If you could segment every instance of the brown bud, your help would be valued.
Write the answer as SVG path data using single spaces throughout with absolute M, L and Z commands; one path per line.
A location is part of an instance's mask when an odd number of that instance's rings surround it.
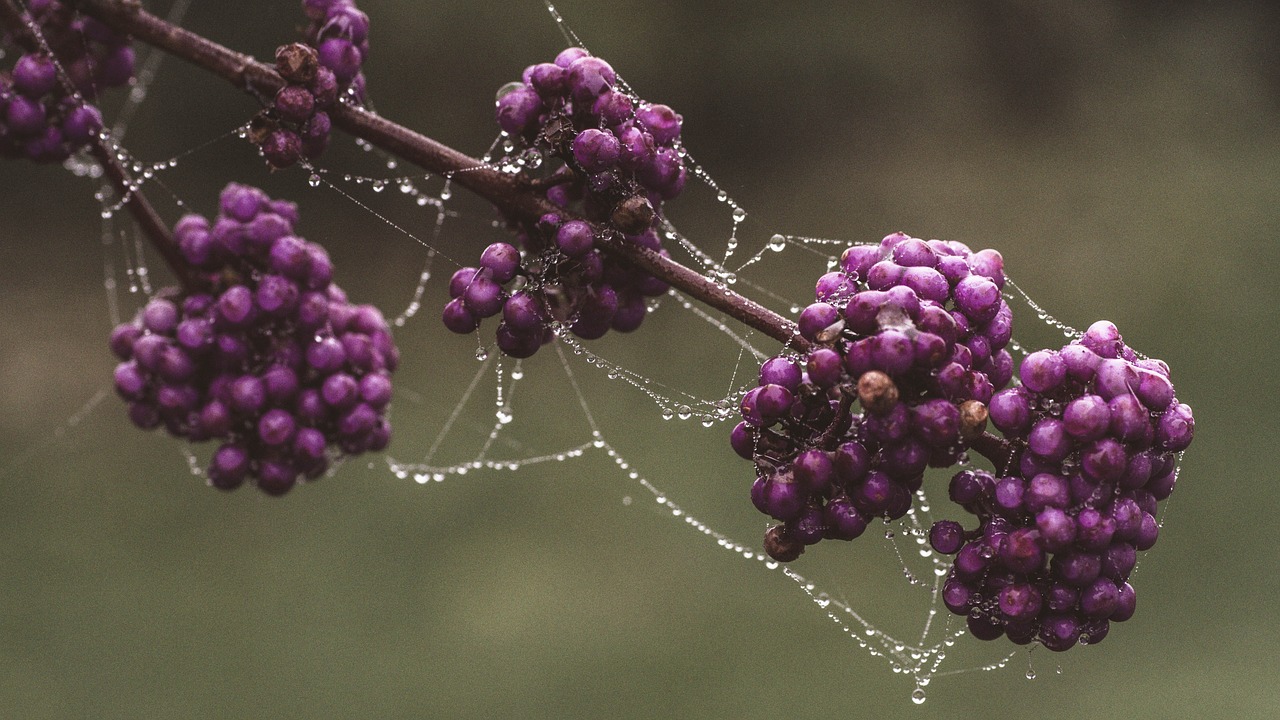
M 959 432 L 962 440 L 971 441 L 982 435 L 985 430 L 989 414 L 987 406 L 978 400 L 969 400 L 960 404 L 959 408 L 960 416 Z
M 572 153 L 572 143 L 577 134 L 572 122 L 569 118 L 563 115 L 554 115 L 546 124 L 541 132 L 541 136 L 551 146 L 567 156 Z
M 771 558 L 779 562 L 790 562 L 798 558 L 805 550 L 804 544 L 793 537 L 784 525 L 780 524 L 770 528 L 765 534 L 764 543 L 764 550 Z
M 638 194 L 625 199 L 617 205 L 611 216 L 611 224 L 625 235 L 637 235 L 646 231 L 652 223 L 655 213 L 653 208 L 648 199 Z
M 858 379 L 857 388 L 859 402 L 866 411 L 881 415 L 893 408 L 899 400 L 899 393 L 895 383 L 888 375 L 880 371 L 873 370 L 865 373 Z
M 262 110 L 251 119 L 248 128 L 247 139 L 255 145 L 260 145 L 266 141 L 267 137 L 279 127 L 278 123 L 266 110 Z
M 275 57 L 277 72 L 287 81 L 298 84 L 308 84 L 315 78 L 319 65 L 318 58 L 315 50 L 309 46 L 301 43 L 293 43 L 278 47 Z

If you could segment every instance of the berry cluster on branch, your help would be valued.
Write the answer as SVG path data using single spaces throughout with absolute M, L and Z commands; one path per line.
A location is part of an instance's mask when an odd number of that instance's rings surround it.
M 129 418 L 143 430 L 164 426 L 170 434 L 192 441 L 222 440 L 207 470 L 210 485 L 232 490 L 251 477 L 262 491 L 275 496 L 289 491 L 300 477 L 318 479 L 337 455 L 356 455 L 385 448 L 391 436 L 385 413 L 392 394 L 391 374 L 399 364 L 399 353 L 381 313 L 371 305 L 353 305 L 332 279 L 334 267 L 324 249 L 293 234 L 298 215 L 295 204 L 270 198 L 256 188 L 231 183 L 220 196 L 220 215 L 212 222 L 200 215 L 186 215 L 173 230 L 185 262 L 197 270 L 198 288 L 161 290 L 135 317 L 112 331 L 110 347 L 121 360 L 115 371 L 115 388 L 129 406 Z
M 1080 339 L 1057 350 L 1040 350 L 1025 357 L 1020 369 L 1021 386 L 998 392 L 990 402 L 990 419 L 1015 449 L 1008 464 L 995 472 L 963 471 L 951 479 L 949 497 L 979 520 L 978 528 L 967 532 L 955 521 L 938 521 L 930 531 L 934 549 L 957 556 L 944 586 L 944 602 L 952 612 L 965 616 L 972 634 L 984 640 L 1004 636 L 1021 645 L 1036 640 L 1052 650 L 1066 650 L 1078 642 L 1095 645 L 1107 635 L 1111 622 L 1125 621 L 1135 613 L 1136 593 L 1128 581 L 1139 553 L 1154 546 L 1158 534 L 1157 505 L 1172 493 L 1177 475 L 1177 455 L 1190 444 L 1195 427 L 1190 407 L 1176 400 L 1168 366 L 1160 360 L 1138 358 L 1111 322 L 1098 321 Z
M 667 106 L 638 101 L 618 87 L 617 75 L 608 63 L 575 47 L 564 50 L 552 62 L 528 66 L 521 80 L 500 89 L 495 114 L 517 160 L 513 165 L 558 211 L 545 213 L 535 222 L 509 218 L 523 252 L 503 242 L 487 247 L 478 267 L 463 267 L 453 276 L 443 317 L 446 327 L 457 333 L 473 333 L 483 319 L 502 313 L 495 344 L 508 356 L 527 358 L 552 338 L 551 322 L 561 323 L 581 339 L 597 339 L 611 330 L 629 332 L 638 328 L 647 313 L 646 299 L 665 293 L 669 285 L 623 257 L 605 251 L 605 237 L 668 257 L 657 232 L 663 223 L 663 202 L 679 196 L 688 178 L 679 145 L 682 118 Z
M 277 50 L 275 68 L 286 84 L 277 91 L 270 106 L 258 114 L 251 123 L 250 139 L 259 147 L 268 164 L 277 169 L 292 166 L 303 158 L 316 159 L 327 149 L 332 123 L 328 112 L 347 92 L 361 102 L 365 96 L 365 80 L 361 67 L 369 51 L 367 15 L 358 9 L 352 0 L 304 0 L 303 7 L 311 23 L 306 31 L 307 44 L 297 43 L 282 46 Z
M 898 519 L 907 513 L 927 467 L 953 465 L 985 427 L 985 403 L 1010 380 L 1013 360 L 1006 349 L 1012 333 L 1012 315 L 1001 294 L 1004 278 L 1002 257 L 992 249 L 975 252 L 961 243 L 919 239 L 895 232 L 876 245 L 850 247 L 842 256 L 841 269 L 821 276 L 815 286 L 816 301 L 800 311 L 798 332 L 814 345 L 806 354 L 781 355 L 767 360 L 760 368 L 759 386 L 746 392 L 741 402 L 742 422 L 731 432 L 731 444 L 739 455 L 754 462 L 756 474 L 750 497 L 759 511 L 781 522 L 765 532 L 765 550 L 772 558 L 785 562 L 797 559 L 807 546 L 825 539 L 851 540 L 862 534 L 873 518 Z
M 9 8 L 5 11 L 16 15 L 0 41 L 0 51 L 17 50 L 12 68 L 0 72 L 0 156 L 29 159 L 38 162 L 61 162 L 86 145 L 102 129 L 102 114 L 90 101 L 96 99 L 102 90 L 127 84 L 133 76 L 135 59 L 129 38 L 90 17 L 79 16 L 68 4 L 54 0 L 31 0 L 19 15 Z M 31 27 L 37 28 L 44 40 L 43 46 L 28 35 Z

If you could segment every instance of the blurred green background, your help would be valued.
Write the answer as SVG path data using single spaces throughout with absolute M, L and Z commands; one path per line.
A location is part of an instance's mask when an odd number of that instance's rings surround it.
M 1012 277 L 1049 312 L 1076 328 L 1107 317 L 1143 352 L 1167 360 L 1199 423 L 1159 542 L 1135 575 L 1140 611 L 1101 645 L 1055 655 L 1019 652 L 1006 669 L 935 678 L 922 707 L 908 701 L 913 684 L 843 635 L 784 577 L 722 551 L 667 513 L 601 454 L 509 473 L 475 473 L 424 487 L 395 477 L 379 458 L 348 463 L 334 476 L 275 501 L 247 488 L 229 496 L 203 487 L 172 439 L 131 430 L 115 396 L 68 422 L 111 378 L 103 259 L 116 265 L 124 311 L 132 313 L 119 243 L 104 249 L 92 184 L 60 169 L 8 162 L 0 170 L 0 718 L 446 717 L 812 717 L 1265 718 L 1280 708 L 1275 459 L 1262 450 L 1275 440 L 1280 144 L 1280 11 L 1266 2 L 815 2 L 562 0 L 557 6 L 591 49 L 609 60 L 644 97 L 680 110 L 690 151 L 750 214 L 738 235 L 752 252 L 775 232 L 870 242 L 895 229 L 1001 249 Z M 246 143 L 226 134 L 254 112 L 252 99 L 170 60 L 131 125 L 126 144 L 145 161 L 183 156 L 152 193 L 169 220 L 181 214 L 168 193 L 209 214 L 228 179 L 254 183 L 301 202 L 304 234 L 329 246 L 349 293 L 395 314 L 410 301 L 425 249 L 328 189 L 309 189 L 300 170 L 269 175 Z M 359 1 L 373 19 L 370 91 L 380 112 L 476 155 L 493 140 L 492 93 L 528 64 L 550 59 L 565 44 L 540 2 Z M 751 469 L 726 448 L 727 427 L 663 421 L 648 397 L 573 360 L 604 434 L 633 465 L 691 513 L 743 542 L 756 543 L 765 524 L 747 500 Z M 394 456 L 421 460 L 477 367 L 474 339 L 447 335 L 436 321 L 442 278 L 500 236 L 483 204 L 457 196 L 423 314 L 401 329 Z M 671 304 L 636 333 L 592 346 L 627 368 L 701 397 L 719 397 L 750 371 L 731 343 Z M 795 565 L 889 632 L 918 633 L 929 598 L 905 583 L 886 541 L 869 536 L 844 547 L 820 546 Z M 492 454 L 521 458 L 588 439 L 555 354 L 548 349 L 526 364 L 514 421 Z M 301 23 L 296 2 L 194 2 L 186 26 L 264 58 Z M 672 205 L 672 217 L 706 248 L 721 252 L 732 222 L 706 189 Z M 459 463 L 477 452 L 493 419 L 493 382 L 485 379 L 437 459 Z M 803 300 L 822 260 L 793 251 L 769 258 L 750 278 L 783 296 Z M 434 215 L 363 187 L 350 190 L 413 235 L 430 239 Z M 1011 648 L 964 637 L 942 671 L 995 662 Z M 342 141 L 325 160 L 340 171 L 388 174 Z M 1027 345 L 1062 341 L 1020 305 L 1016 335 Z

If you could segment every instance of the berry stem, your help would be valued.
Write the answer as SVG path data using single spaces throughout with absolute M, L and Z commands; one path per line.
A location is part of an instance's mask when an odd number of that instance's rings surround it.
M 1001 476 L 1013 471 L 1013 459 L 1017 449 L 1014 444 L 989 432 L 984 432 L 970 443 L 970 448 L 991 462 L 996 473 Z
M 491 203 L 507 217 L 533 224 L 546 212 L 566 213 L 539 195 L 532 183 L 506 174 L 437 141 L 363 109 L 340 103 L 331 113 L 334 124 L 345 131 L 432 172 L 447 177 Z M 77 8 L 105 24 L 223 78 L 256 97 L 272 97 L 285 83 L 272 67 L 170 23 L 142 9 L 138 0 L 71 0 Z M 679 263 L 640 246 L 626 242 L 615 232 L 602 232 L 607 251 L 623 257 L 686 294 L 797 350 L 807 349 L 809 342 L 795 333 L 795 324 L 782 316 Z

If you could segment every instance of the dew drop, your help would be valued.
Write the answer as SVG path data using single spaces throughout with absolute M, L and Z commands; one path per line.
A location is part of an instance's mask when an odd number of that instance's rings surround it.
M 446 201 L 450 199 L 452 195 L 450 188 L 444 187 L 440 192 L 439 196 L 442 201 Z
M 1029 668 L 1025 675 L 1028 680 L 1033 680 L 1037 677 L 1036 673 L 1033 669 Z
M 675 413 L 669 408 L 664 408 L 661 414 L 662 420 L 670 420 L 675 417 Z
M 770 239 L 768 248 L 776 252 L 781 252 L 786 246 L 786 237 L 780 234 L 774 234 Z
M 690 419 L 692 415 L 692 411 L 690 407 L 686 405 L 680 405 L 677 410 L 677 416 L 682 420 L 686 420 Z
M 477 349 L 475 356 L 478 361 L 483 361 L 488 359 L 488 350 L 482 347 Z
M 735 223 L 739 223 L 746 219 L 747 214 L 745 210 L 739 207 L 734 209 L 732 216 Z
M 385 183 L 382 181 L 375 181 L 372 185 L 372 190 L 376 193 L 381 193 L 385 188 Z
M 314 173 L 309 176 L 307 181 L 309 186 L 313 188 L 319 187 L 321 183 L 321 177 L 317 174 Z
M 629 496 L 624 496 L 622 499 L 622 504 L 625 506 L 630 506 L 632 503 L 632 498 Z
M 918 705 L 922 704 L 927 700 L 925 689 L 917 687 L 911 694 L 911 698 L 913 703 Z

